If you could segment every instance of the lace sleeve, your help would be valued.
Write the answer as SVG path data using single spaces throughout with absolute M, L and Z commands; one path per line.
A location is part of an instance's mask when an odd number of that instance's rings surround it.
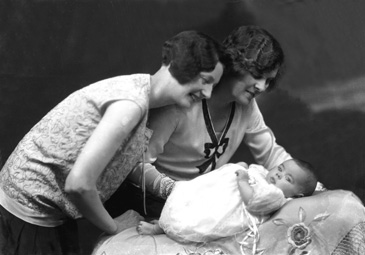
M 167 198 L 171 193 L 172 189 L 174 188 L 175 184 L 176 181 L 167 176 L 163 174 L 162 174 L 159 179 L 156 179 L 154 185 L 155 189 L 154 194 L 164 199 L 168 199 Z
M 164 174 L 160 173 L 153 165 L 149 164 L 145 164 L 143 168 L 141 165 L 143 164 L 138 164 L 132 171 L 129 175 L 128 178 L 133 184 L 140 187 L 144 190 L 144 185 L 146 190 L 154 195 L 159 197 L 165 199 L 169 196 L 175 184 L 175 180 L 172 179 Z M 145 171 L 144 176 L 143 175 L 143 170 Z

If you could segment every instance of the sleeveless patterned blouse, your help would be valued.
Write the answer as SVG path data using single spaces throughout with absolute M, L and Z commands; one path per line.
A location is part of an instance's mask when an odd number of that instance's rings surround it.
M 97 188 L 102 202 L 106 201 L 116 190 L 125 179 L 136 163 L 142 159 L 142 155 L 150 136 L 150 131 L 146 127 L 150 87 L 150 74 L 135 74 L 133 75 L 119 76 L 97 82 L 81 89 L 73 93 L 54 108 L 32 128 L 20 142 L 9 158 L 0 172 L 0 204 L 16 216 L 30 223 L 43 226 L 56 226 L 61 224 L 68 218 L 76 219 L 82 216 L 75 206 L 69 199 L 64 190 L 65 181 L 67 176 L 88 139 L 100 121 L 108 104 L 118 100 L 130 100 L 136 103 L 141 109 L 142 117 L 140 122 L 120 147 L 97 181 Z

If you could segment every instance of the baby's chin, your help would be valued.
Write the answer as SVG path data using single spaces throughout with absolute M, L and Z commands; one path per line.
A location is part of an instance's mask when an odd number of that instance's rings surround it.
M 275 185 L 276 183 L 274 178 L 270 176 L 268 176 L 267 175 L 266 180 L 269 184 L 271 184 Z

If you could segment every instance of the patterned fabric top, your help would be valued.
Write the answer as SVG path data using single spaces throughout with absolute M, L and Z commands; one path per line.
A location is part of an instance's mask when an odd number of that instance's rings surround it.
M 54 108 L 39 122 L 35 125 L 21 141 L 11 155 L 0 173 L 0 203 L 7 209 L 17 216 L 31 223 L 46 226 L 53 226 L 61 224 L 67 218 L 78 218 L 82 216 L 77 209 L 71 202 L 64 191 L 65 180 L 85 144 L 100 121 L 108 105 L 117 100 L 131 100 L 141 107 L 141 121 L 120 147 L 99 178 L 97 183 L 97 187 L 102 202 L 106 201 L 115 191 L 124 180 L 132 168 L 142 157 L 143 151 L 148 141 L 146 126 L 149 94 L 150 88 L 150 74 L 135 74 L 133 75 L 119 76 L 97 82 L 73 93 Z M 18 212 L 25 212 L 21 216 Z

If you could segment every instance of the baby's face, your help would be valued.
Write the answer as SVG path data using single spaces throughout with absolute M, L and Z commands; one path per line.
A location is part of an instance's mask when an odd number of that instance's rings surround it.
M 287 198 L 296 196 L 301 194 L 300 185 L 302 181 L 306 178 L 306 174 L 293 160 L 289 160 L 276 167 L 270 170 L 266 178 L 267 181 L 272 184 L 281 189 Z

